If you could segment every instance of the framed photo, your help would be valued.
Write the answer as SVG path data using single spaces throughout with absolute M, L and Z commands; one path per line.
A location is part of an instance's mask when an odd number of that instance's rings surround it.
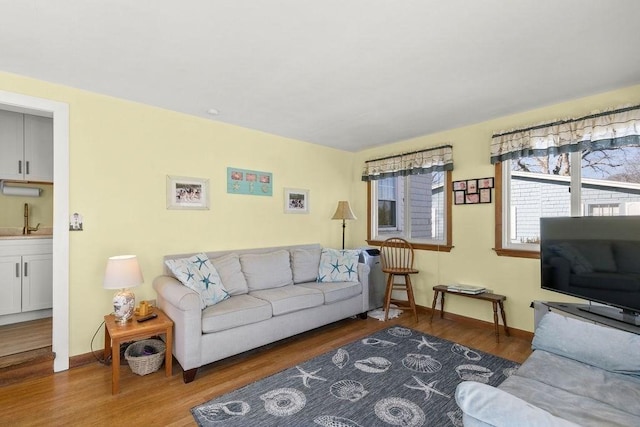
M 466 187 L 467 181 L 454 181 L 453 184 L 453 190 L 456 191 L 462 191 L 466 190 Z
M 491 203 L 491 188 L 481 188 L 479 191 L 479 198 L 480 203 Z
M 309 190 L 285 188 L 284 191 L 284 213 L 305 214 L 309 213 Z
M 467 193 L 477 193 L 478 189 L 478 180 L 476 179 L 466 180 L 466 189 Z
M 461 191 L 454 191 L 454 204 L 456 205 L 465 204 L 465 191 L 463 190 L 459 190 Z
M 209 210 L 209 180 L 206 179 L 172 176 L 168 175 L 166 179 L 167 202 L 167 209 L 184 209 Z
M 479 189 L 490 188 L 494 188 L 494 178 L 492 177 L 488 177 L 486 178 L 482 178 L 478 180 L 478 187 Z
M 477 193 L 473 193 L 471 194 L 467 193 L 465 199 L 465 203 L 468 204 L 478 204 L 480 199 L 479 198 L 479 194 Z

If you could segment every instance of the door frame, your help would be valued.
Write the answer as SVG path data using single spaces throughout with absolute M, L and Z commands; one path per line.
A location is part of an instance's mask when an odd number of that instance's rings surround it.
M 54 363 L 54 372 L 69 370 L 69 222 L 69 106 L 65 103 L 0 90 L 0 109 L 49 117 L 53 118 L 54 172 L 53 227 L 53 315 L 52 350 L 55 354 Z

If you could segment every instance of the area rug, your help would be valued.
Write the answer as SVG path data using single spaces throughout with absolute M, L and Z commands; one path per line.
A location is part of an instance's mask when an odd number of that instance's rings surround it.
M 462 415 L 454 399 L 455 388 L 462 380 L 472 380 L 496 386 L 509 376 L 520 365 L 510 361 L 408 328 L 394 326 L 354 342 L 212 400 L 191 410 L 199 426 L 323 426 L 327 427 L 386 426 L 462 426 Z

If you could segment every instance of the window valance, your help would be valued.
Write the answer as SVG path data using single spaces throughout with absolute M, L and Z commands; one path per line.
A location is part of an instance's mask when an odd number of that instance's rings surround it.
M 362 175 L 362 181 L 368 181 L 400 176 L 430 173 L 436 171 L 453 170 L 452 145 L 446 145 L 437 147 L 396 155 L 366 161 Z
M 561 120 L 528 128 L 493 134 L 491 148 L 491 163 L 495 163 L 510 159 L 522 157 L 540 156 L 577 151 L 590 148 L 599 149 L 640 143 L 640 105 L 620 108 L 606 112 L 592 114 L 584 117 Z

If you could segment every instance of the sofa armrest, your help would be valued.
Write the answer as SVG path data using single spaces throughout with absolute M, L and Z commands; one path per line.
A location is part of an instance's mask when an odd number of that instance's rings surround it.
M 362 286 L 363 308 L 362 313 L 366 313 L 369 309 L 369 294 L 370 290 L 369 285 L 369 281 L 370 265 L 363 263 L 358 263 L 358 277 L 360 282 Z
M 201 366 L 202 313 L 200 306 L 200 298 L 196 292 L 183 285 L 175 278 L 168 276 L 157 276 L 153 282 L 153 287 L 157 294 L 157 305 L 174 323 L 173 353 L 185 371 L 194 368 Z
M 574 423 L 557 417 L 546 411 L 502 390 L 485 384 L 471 381 L 464 381 L 457 386 L 455 396 L 456 401 L 463 413 L 463 423 L 465 427 L 483 427 L 487 426 L 502 427 L 521 426 L 525 425 L 529 427 L 578 427 Z

